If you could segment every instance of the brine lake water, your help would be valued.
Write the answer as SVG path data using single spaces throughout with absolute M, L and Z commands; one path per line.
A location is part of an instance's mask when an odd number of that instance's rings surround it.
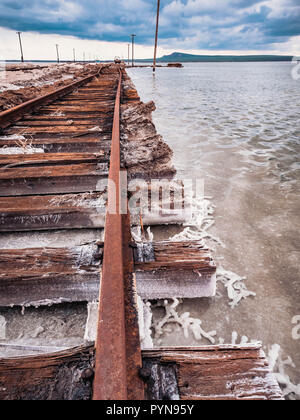
M 179 314 L 190 312 L 190 317 L 202 320 L 202 328 L 206 331 L 216 331 L 215 339 L 231 343 L 233 331 L 238 334 L 237 342 L 245 339 L 262 341 L 266 353 L 275 343 L 281 345 L 283 361 L 290 355 L 295 365 L 288 363 L 285 370 L 296 385 L 300 382 L 300 364 L 299 335 L 295 334 L 300 313 L 299 285 L 300 263 L 300 199 L 299 194 L 300 164 L 300 80 L 292 77 L 292 64 L 287 62 L 279 63 L 185 63 L 183 69 L 167 68 L 158 68 L 155 75 L 150 68 L 135 68 L 127 70 L 143 101 L 154 101 L 157 108 L 153 115 L 157 130 L 174 152 L 174 161 L 178 179 L 204 179 L 206 193 L 215 207 L 215 223 L 210 232 L 221 240 L 224 246 L 215 245 L 214 257 L 218 266 L 244 277 L 247 288 L 257 295 L 243 300 L 233 310 L 229 305 L 227 293 L 222 282 L 218 283 L 217 297 L 210 299 L 198 299 L 184 300 L 176 309 Z M 187 333 L 175 323 L 167 326 L 161 339 L 164 345 L 207 345 L 206 339 L 198 340 L 192 332 Z M 163 309 L 155 311 L 155 319 L 161 319 L 165 313 Z

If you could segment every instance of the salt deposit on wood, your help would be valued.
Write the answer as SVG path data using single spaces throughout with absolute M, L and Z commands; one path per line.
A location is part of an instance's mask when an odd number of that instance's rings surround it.
M 97 333 L 98 313 L 99 303 L 97 302 L 90 302 L 92 303 L 88 303 L 87 307 L 88 313 L 85 331 L 84 338 L 85 341 L 91 342 L 95 342 L 97 337 Z
M 44 149 L 40 148 L 37 148 L 29 146 L 27 147 L 22 147 L 24 148 L 16 147 L 9 147 L 1 148 L 0 151 L 0 155 L 10 155 L 25 154 L 44 153 Z
M 149 302 L 144 302 L 139 296 L 138 299 L 138 309 L 139 327 L 141 344 L 141 348 L 144 349 L 150 349 L 154 346 L 152 338 L 152 329 L 151 331 L 152 323 L 152 317 L 153 317 L 151 309 L 151 303 Z
M 1 316 L 0 317 L 0 340 L 6 340 L 6 325 L 7 325 L 5 317 Z

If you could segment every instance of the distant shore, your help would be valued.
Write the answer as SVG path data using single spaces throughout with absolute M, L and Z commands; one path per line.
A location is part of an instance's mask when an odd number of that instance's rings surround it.
M 212 62 L 281 62 L 285 61 L 289 62 L 292 61 L 294 57 L 290 55 L 289 56 L 273 55 L 244 55 L 246 56 L 234 55 L 223 56 L 221 55 L 196 55 L 180 53 L 173 53 L 157 59 L 157 63 L 172 63 L 176 62 L 183 63 Z M 57 60 L 25 60 L 25 63 L 44 63 L 51 64 L 49 63 L 57 64 Z M 110 63 L 114 60 L 99 60 L 97 61 L 76 61 L 76 63 L 81 64 L 106 63 Z M 135 59 L 135 63 L 149 63 L 153 62 L 153 58 L 147 59 Z M 8 63 L 21 63 L 21 60 L 4 60 Z M 70 64 L 75 62 L 68 60 L 61 60 L 60 63 L 65 64 Z M 127 59 L 122 59 L 122 61 L 127 62 Z

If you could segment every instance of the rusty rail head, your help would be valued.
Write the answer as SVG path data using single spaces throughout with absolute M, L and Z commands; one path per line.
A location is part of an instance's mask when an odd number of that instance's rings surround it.
M 53 101 L 62 97 L 68 94 L 77 88 L 87 83 L 92 80 L 100 74 L 101 70 L 89 76 L 67 85 L 52 92 L 25 102 L 17 106 L 0 113 L 0 129 L 4 129 L 15 122 L 22 118 L 26 113 L 31 113 L 36 111 L 41 107 L 46 105 Z
M 109 184 L 108 191 L 108 209 L 115 208 L 115 212 L 107 211 L 105 229 L 104 256 L 100 289 L 98 331 L 96 347 L 96 362 L 93 400 L 115 400 L 142 399 L 143 393 L 138 377 L 138 364 L 141 364 L 141 355 L 137 322 L 132 311 L 130 315 L 130 323 L 126 319 L 132 299 L 128 298 L 128 280 L 132 274 L 132 267 L 128 251 L 130 239 L 125 232 L 130 227 L 129 214 L 125 216 L 121 214 L 120 197 L 121 188 L 120 183 L 120 106 L 122 79 L 121 71 L 116 98 L 112 135 L 109 181 L 115 186 Z M 137 383 L 133 385 L 128 383 L 134 376 Z M 139 389 L 137 393 L 131 392 L 135 385 Z

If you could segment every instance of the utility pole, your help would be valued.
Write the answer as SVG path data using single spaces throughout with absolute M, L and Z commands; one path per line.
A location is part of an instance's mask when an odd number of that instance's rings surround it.
M 130 64 L 130 44 L 128 44 L 128 68 Z
M 136 35 L 135 34 L 131 34 L 132 40 L 132 67 L 134 67 L 134 47 L 135 39 Z
M 154 57 L 153 68 L 153 72 L 157 71 L 156 70 L 156 59 L 157 53 L 158 35 L 159 22 L 160 6 L 160 0 L 158 0 L 157 8 L 157 12 L 156 29 L 155 42 Z
M 17 34 L 18 34 L 20 47 L 21 53 L 21 62 L 24 63 L 23 46 L 22 48 L 21 33 L 23 33 L 18 31 Z
M 85 53 L 83 53 L 83 62 L 85 62 Z
M 73 49 L 73 58 L 74 64 L 76 61 L 76 52 L 74 47 Z
M 60 61 L 59 54 L 59 46 L 60 45 L 56 44 L 57 59 L 57 63 L 61 62 Z

